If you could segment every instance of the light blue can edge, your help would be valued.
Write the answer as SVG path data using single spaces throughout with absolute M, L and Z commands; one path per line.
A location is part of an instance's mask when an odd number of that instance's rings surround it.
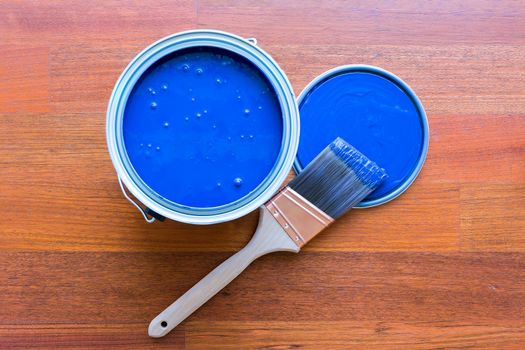
M 416 106 L 421 120 L 423 135 L 423 142 L 420 155 L 417 163 L 411 175 L 399 186 L 395 190 L 390 192 L 379 198 L 372 200 L 359 202 L 354 208 L 366 208 L 378 206 L 386 203 L 396 198 L 406 191 L 415 180 L 421 171 L 427 155 L 429 146 L 429 128 L 427 116 L 423 106 L 420 100 L 410 86 L 400 78 L 394 74 L 386 70 L 376 66 L 360 64 L 354 64 L 350 65 L 344 65 L 336 67 L 325 72 L 318 76 L 305 87 L 298 97 L 297 104 L 299 109 L 304 98 L 320 83 L 332 77 L 343 73 L 356 71 L 373 73 L 386 78 L 392 81 L 402 88 L 408 95 Z M 303 168 L 296 156 L 293 167 L 296 174 L 299 174 Z

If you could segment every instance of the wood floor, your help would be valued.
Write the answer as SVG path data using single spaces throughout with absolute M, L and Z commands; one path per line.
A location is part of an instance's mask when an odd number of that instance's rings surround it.
M 372 1 L 217 1 L 213 0 L 138 1 L 28 1 L 6 0 L 0 2 L 0 249 L 0 349 L 288 349 L 525 349 L 525 8 L 523 1 L 392 1 L 380 4 Z M 416 91 L 427 111 L 430 125 L 430 149 L 423 171 L 410 189 L 395 201 L 376 208 L 353 211 L 312 242 L 299 255 L 279 253 L 262 258 L 166 338 L 152 339 L 147 336 L 147 325 L 155 315 L 246 242 L 256 226 L 257 212 L 233 222 L 211 226 L 193 226 L 172 222 L 147 224 L 122 195 L 105 144 L 105 109 L 115 81 L 129 61 L 148 44 L 171 33 L 197 28 L 215 28 L 258 39 L 259 45 L 276 59 L 291 81 L 297 95 L 315 76 L 337 65 L 359 63 L 376 65 L 396 73 Z

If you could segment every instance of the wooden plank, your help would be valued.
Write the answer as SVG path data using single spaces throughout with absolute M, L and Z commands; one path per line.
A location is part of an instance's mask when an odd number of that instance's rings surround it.
M 437 322 L 466 322 L 470 324 L 489 324 L 498 321 L 522 321 L 525 308 L 525 253 L 315 253 L 303 252 L 298 254 L 274 253 L 258 260 L 214 298 L 188 319 L 192 322 L 247 321 L 314 321 L 320 324 L 329 321 Z M 1 252 L 0 257 L 0 325 L 23 325 L 56 323 L 79 324 L 85 323 L 108 324 L 142 323 L 145 331 L 150 320 L 230 254 L 213 253 L 108 253 L 30 252 L 10 253 Z
M 187 323 L 187 333 L 178 328 L 164 339 L 150 339 L 144 333 L 144 324 L 113 324 L 109 325 L 89 324 L 57 324 L 22 326 L 0 326 L 0 338 L 3 349 L 17 348 L 30 349 L 58 349 L 74 347 L 76 349 L 132 349 L 142 348 L 179 349 L 251 349 L 270 348 L 285 349 L 297 347 L 303 349 L 395 349 L 403 348 L 420 349 L 453 348 L 500 349 L 521 349 L 521 344 L 525 342 L 525 327 L 522 322 L 462 323 L 432 322 L 410 323 L 378 322 L 333 321 L 325 322 L 275 322 L 255 321 L 199 322 L 191 321 Z
M 153 339 L 149 338 L 143 324 L 130 323 L 124 324 L 113 323 L 103 324 L 81 324 L 74 323 L 70 324 L 8 325 L 0 325 L 0 346 L 4 349 L 77 349 L 81 350 L 96 349 L 121 349 L 125 350 L 134 349 L 171 349 L 176 350 L 185 349 L 185 333 L 183 327 L 177 329 L 164 339 Z
M 65 44 L 75 46 L 82 44 L 103 43 L 109 41 L 118 44 L 137 42 L 147 44 L 153 40 L 177 31 L 194 28 L 196 17 L 195 0 L 159 0 L 152 4 L 146 5 L 141 1 L 136 0 L 123 2 L 118 0 L 100 1 L 90 1 L 74 0 L 67 3 L 42 1 L 37 2 L 29 1 L 3 1 L 0 5 L 0 33 L 5 44 L 13 44 L 26 43 L 41 40 L 53 45 L 61 45 Z M 97 61 L 103 64 L 103 55 Z
M 51 54 L 51 76 L 50 99 L 51 107 L 54 112 L 81 113 L 95 111 L 105 116 L 106 108 L 114 86 L 121 73 L 132 59 L 150 43 L 146 42 L 137 45 L 131 44 L 120 44 L 109 40 L 109 45 L 105 43 L 94 43 L 88 46 L 84 44 L 80 45 L 66 45 L 52 49 Z M 155 41 L 159 38 L 150 38 L 150 41 Z
M 361 44 L 375 43 L 397 45 L 424 44 L 435 44 L 448 45 L 452 42 L 459 43 L 506 43 L 521 44 L 525 42 L 525 11 L 520 1 L 448 1 L 446 7 L 438 3 L 417 2 L 406 0 L 397 0 L 379 5 L 368 1 L 359 1 L 349 4 L 343 0 L 323 2 L 313 0 L 289 3 L 277 0 L 263 1 L 241 7 L 236 0 L 205 0 L 198 3 L 198 25 L 202 27 L 215 27 L 249 36 L 254 36 L 264 41 L 295 43 L 303 45 L 323 43 L 338 44 L 351 42 Z
M 422 178 L 429 178 L 433 181 L 487 184 L 496 183 L 523 184 L 525 180 L 525 118 L 521 116 L 496 116 L 484 117 L 452 115 L 448 116 L 430 117 L 430 140 L 428 157 L 422 172 Z
M 460 192 L 461 204 L 461 244 L 468 250 L 525 251 L 525 182 L 519 185 L 498 184 L 478 186 L 472 185 L 462 187 Z
M 521 349 L 525 341 L 525 324 L 521 322 L 508 322 L 502 321 L 487 323 L 479 322 L 469 323 L 447 322 L 423 322 L 405 323 L 383 322 L 379 320 L 375 322 L 332 321 L 328 322 L 266 322 L 262 321 L 244 322 L 188 322 L 186 344 L 188 349 L 259 349 L 263 348 L 280 349 L 350 349 L 457 349 L 464 348 L 487 349 Z
M 49 50 L 46 46 L 32 47 L 29 45 L 16 47 L 4 46 L 0 42 L 0 78 L 0 113 L 14 113 L 45 112 L 49 111 Z

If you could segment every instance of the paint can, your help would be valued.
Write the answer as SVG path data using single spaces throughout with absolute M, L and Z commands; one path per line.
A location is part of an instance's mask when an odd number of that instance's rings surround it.
M 245 39 L 229 33 L 211 30 L 193 30 L 179 33 L 163 38 L 145 49 L 134 58 L 125 69 L 116 83 L 108 104 L 106 130 L 107 144 L 111 159 L 116 170 L 121 188 L 126 198 L 138 208 L 149 223 L 157 219 L 162 220 L 166 218 L 192 224 L 212 224 L 232 220 L 247 214 L 265 203 L 279 188 L 287 176 L 293 164 L 299 141 L 299 117 L 297 103 L 290 83 L 284 73 L 270 56 L 258 46 L 255 39 Z M 237 200 L 223 205 L 200 207 L 185 205 L 170 200 L 157 192 L 139 175 L 131 161 L 125 145 L 123 126 L 124 114 L 130 93 L 148 69 L 164 58 L 193 48 L 211 48 L 230 53 L 236 57 L 241 57 L 255 67 L 269 83 L 278 101 L 282 120 L 282 135 L 277 157 L 266 177 L 251 191 Z M 128 192 L 134 196 L 135 200 L 130 197 Z M 152 108 L 157 106 L 152 104 Z
M 412 89 L 397 76 L 383 69 L 367 65 L 347 65 L 334 68 L 320 75 L 307 85 L 298 98 L 298 102 L 301 120 L 301 133 L 297 157 L 294 164 L 294 170 L 298 173 L 332 140 L 339 136 L 354 146 L 385 169 L 389 177 L 382 185 L 355 207 L 360 208 L 373 207 L 390 201 L 402 194 L 414 181 L 421 170 L 427 154 L 429 139 L 428 121 L 425 111 L 419 99 Z

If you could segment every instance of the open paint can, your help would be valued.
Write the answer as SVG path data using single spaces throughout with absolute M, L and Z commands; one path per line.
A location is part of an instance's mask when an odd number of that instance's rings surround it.
M 115 85 L 107 110 L 107 145 L 123 191 L 126 197 L 141 210 L 147 221 L 166 218 L 193 224 L 211 224 L 235 219 L 252 211 L 263 204 L 276 192 L 287 176 L 293 164 L 299 141 L 299 113 L 293 90 L 286 76 L 273 59 L 257 45 L 255 39 L 246 39 L 221 31 L 197 30 L 180 33 L 163 38 L 138 54 L 126 68 Z M 131 200 L 128 191 L 137 199 Z
M 421 102 L 409 86 L 394 74 L 376 67 L 364 65 L 349 65 L 335 68 L 324 73 L 316 78 L 303 90 L 298 99 L 301 121 L 301 131 L 299 147 L 294 169 L 298 174 L 328 144 L 337 137 L 341 137 L 358 149 L 369 158 L 385 169 L 389 177 L 373 192 L 356 206 L 362 208 L 383 204 L 397 197 L 409 187 L 420 172 L 427 154 L 429 138 L 428 121 Z

